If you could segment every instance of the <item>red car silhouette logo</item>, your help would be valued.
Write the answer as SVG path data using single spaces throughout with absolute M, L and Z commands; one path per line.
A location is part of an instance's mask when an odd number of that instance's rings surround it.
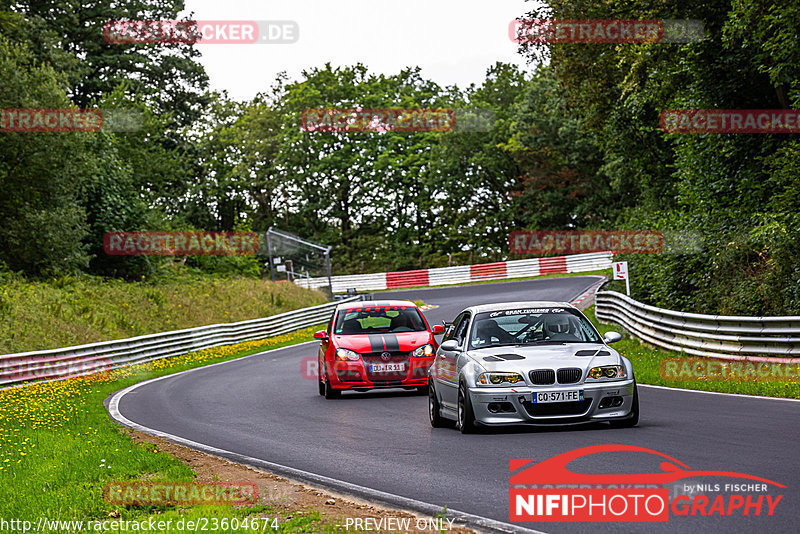
M 609 444 L 585 447 L 566 452 L 535 464 L 522 471 L 511 476 L 510 485 L 575 484 L 667 484 L 682 479 L 706 476 L 717 476 L 747 479 L 771 484 L 784 489 L 786 486 L 764 478 L 737 472 L 706 470 L 693 470 L 683 463 L 661 452 L 638 446 L 618 444 Z M 568 469 L 566 465 L 578 458 L 597 453 L 619 451 L 642 452 L 659 456 L 667 460 L 660 463 L 661 472 L 634 474 L 587 474 L 577 473 Z M 531 459 L 510 459 L 509 469 L 512 473 L 523 466 L 535 461 Z

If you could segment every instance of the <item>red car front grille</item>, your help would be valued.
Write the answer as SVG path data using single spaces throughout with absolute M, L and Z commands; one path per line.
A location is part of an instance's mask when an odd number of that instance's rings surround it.
M 410 361 L 410 352 L 404 351 L 391 351 L 387 360 L 381 357 L 382 352 L 378 352 L 362 354 L 362 359 L 364 362 L 367 377 L 371 382 L 394 381 L 406 379 L 409 373 Z M 399 363 L 405 363 L 404 370 L 401 372 L 394 371 L 386 372 L 371 372 L 371 364 L 397 364 Z

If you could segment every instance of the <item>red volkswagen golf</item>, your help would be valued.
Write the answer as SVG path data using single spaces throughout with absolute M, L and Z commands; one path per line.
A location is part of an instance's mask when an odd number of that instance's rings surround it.
M 438 347 L 433 335 L 443 332 L 443 325 L 429 326 L 423 314 L 415 304 L 409 301 L 374 301 L 341 304 L 335 311 L 327 329 L 315 333 L 314 337 L 321 340 L 319 351 L 319 394 L 329 399 L 338 397 L 344 389 L 364 391 L 377 388 L 426 388 L 428 371 Z

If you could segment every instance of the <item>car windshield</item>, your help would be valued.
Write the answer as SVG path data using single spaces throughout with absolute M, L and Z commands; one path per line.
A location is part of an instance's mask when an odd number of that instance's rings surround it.
M 352 335 L 376 333 L 397 333 L 427 330 L 427 326 L 418 309 L 412 306 L 378 306 L 339 311 L 334 328 L 334 333 L 338 335 Z
M 600 336 L 588 320 L 575 310 L 567 308 L 538 308 L 534 309 L 517 309 L 480 313 L 475 317 L 470 340 L 470 348 L 476 349 L 502 345 L 517 344 L 576 343 L 597 343 L 601 341 Z

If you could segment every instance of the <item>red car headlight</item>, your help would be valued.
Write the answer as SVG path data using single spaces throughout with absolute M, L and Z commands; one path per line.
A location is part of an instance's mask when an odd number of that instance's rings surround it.
M 335 360 L 340 361 L 357 361 L 361 359 L 359 354 L 351 350 L 347 349 L 340 348 L 335 350 Z
M 434 354 L 434 347 L 430 344 L 426 344 L 415 349 L 412 354 L 416 357 L 432 357 Z

